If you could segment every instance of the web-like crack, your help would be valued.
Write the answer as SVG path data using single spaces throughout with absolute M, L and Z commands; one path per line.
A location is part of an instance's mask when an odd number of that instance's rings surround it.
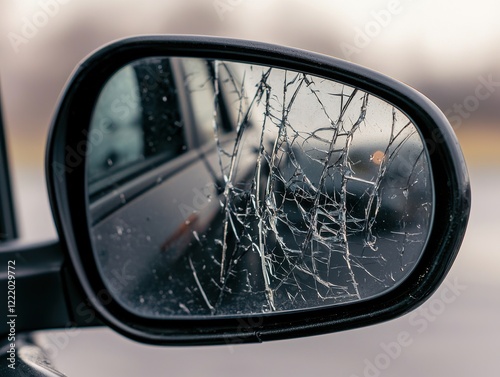
M 405 233 L 403 241 L 393 238 L 396 233 L 376 226 L 386 221 L 380 214 L 385 200 L 395 200 L 394 194 L 388 198 L 384 191 L 401 190 L 401 198 L 408 201 L 408 189 L 415 178 L 427 172 L 422 162 L 423 144 L 416 146 L 419 135 L 412 123 L 396 109 L 369 94 L 347 86 L 296 72 L 245 66 L 243 77 L 259 78 L 251 85 L 241 82 L 230 73 L 223 85 L 230 86 L 239 99 L 231 105 L 238 107 L 239 121 L 231 152 L 218 145 L 219 164 L 225 183 L 222 205 L 224 209 L 222 248 L 221 254 L 218 305 L 222 304 L 231 280 L 242 276 L 238 263 L 251 253 L 258 262 L 261 290 L 265 296 L 263 311 L 274 311 L 361 299 L 370 295 L 360 285 L 366 285 L 369 279 L 386 288 L 394 284 L 394 271 L 371 271 L 366 266 L 375 263 L 383 267 L 388 258 L 378 251 L 382 240 L 397 242 L 402 261 L 410 233 L 421 247 L 425 239 L 424 232 Z M 372 175 L 358 174 L 358 162 L 353 159 L 361 143 L 354 143 L 354 139 L 364 137 L 361 129 L 374 126 L 390 128 L 389 136 L 380 151 L 373 146 L 370 158 Z M 391 124 L 367 124 L 367 113 L 372 101 L 374 107 L 383 105 L 391 109 Z M 415 160 L 405 162 L 412 165 L 404 178 L 405 186 L 399 187 L 385 177 L 402 160 L 411 160 L 410 154 L 418 156 Z M 310 127 L 298 116 L 290 116 L 296 111 L 307 111 L 316 107 Z M 258 151 L 251 158 L 252 164 L 242 165 L 242 148 Z M 408 212 L 394 213 L 398 226 L 405 228 Z M 237 169 L 248 169 L 244 182 L 235 179 Z M 223 65 L 225 72 L 235 72 L 225 63 L 216 62 L 216 73 Z M 370 140 L 364 140 L 362 153 L 370 154 Z M 217 74 L 214 78 L 217 100 L 221 80 Z M 411 140 L 413 150 L 402 152 Z M 335 108 L 330 105 L 331 97 L 337 99 Z M 221 134 L 214 119 L 215 135 Z M 327 93 L 319 88 L 329 86 Z
M 200 91 L 211 90 L 208 144 L 199 148 L 197 160 L 175 174 L 158 180 L 158 186 L 127 205 L 121 214 L 111 216 L 94 229 L 94 246 L 103 252 L 100 257 L 104 272 L 128 262 L 138 283 L 124 287 L 110 277 L 110 283 L 122 300 L 139 312 L 154 316 L 248 314 L 305 309 L 365 299 L 386 291 L 403 280 L 418 262 L 428 237 L 433 209 L 433 190 L 428 157 L 422 137 L 410 119 L 394 106 L 371 94 L 345 84 L 307 74 L 275 68 L 221 61 L 201 62 L 210 67 L 208 79 L 200 80 Z

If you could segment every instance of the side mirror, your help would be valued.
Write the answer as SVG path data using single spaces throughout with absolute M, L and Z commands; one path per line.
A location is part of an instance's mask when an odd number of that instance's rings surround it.
M 143 37 L 117 42 L 94 54 L 80 66 L 67 88 L 52 128 L 47 155 L 47 170 L 53 213 L 79 288 L 102 321 L 123 334 L 143 342 L 165 344 L 206 344 L 260 341 L 324 333 L 372 324 L 402 315 L 422 303 L 441 283 L 455 258 L 464 235 L 470 208 L 470 188 L 464 160 L 448 120 L 431 102 L 411 88 L 382 75 L 350 63 L 299 50 L 253 42 L 201 37 Z

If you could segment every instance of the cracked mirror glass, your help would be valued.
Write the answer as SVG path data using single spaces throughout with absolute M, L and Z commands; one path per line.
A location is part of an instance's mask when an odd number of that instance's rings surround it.
M 398 285 L 413 271 L 424 249 L 432 226 L 434 189 L 427 150 L 417 127 L 402 111 L 377 96 L 346 84 L 307 74 L 273 67 L 207 59 L 152 57 L 135 61 L 115 73 L 104 86 L 95 105 L 88 136 L 91 145 L 86 160 L 91 239 L 98 268 L 112 297 L 128 310 L 147 318 L 224 316 L 296 311 L 348 303 L 375 297 Z

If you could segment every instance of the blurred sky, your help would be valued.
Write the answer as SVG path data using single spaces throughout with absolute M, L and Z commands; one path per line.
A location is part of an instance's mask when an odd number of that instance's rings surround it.
M 100 46 L 116 39 L 139 34 L 211 34 L 264 41 L 307 49 L 350 60 L 397 78 L 415 87 L 431 98 L 444 110 L 473 94 L 479 77 L 491 74 L 500 79 L 500 2 L 492 0 L 461 1 L 443 0 L 437 2 L 428 0 L 358 1 L 318 0 L 173 0 L 167 1 L 147 0 L 135 1 L 113 0 L 3 0 L 0 6 L 0 79 L 4 112 L 10 135 L 14 141 L 11 152 L 15 155 L 15 163 L 40 165 L 43 152 L 39 138 L 45 138 L 61 89 L 78 62 Z M 488 125 L 495 132 L 499 118 L 496 105 L 500 100 L 500 89 L 464 122 Z M 32 34 L 14 47 L 13 38 L 24 37 L 28 24 L 40 24 Z M 491 160 L 488 147 L 476 150 L 486 156 L 483 160 Z M 461 131 L 471 143 L 475 132 Z M 353 47 L 356 53 L 346 54 L 348 47 Z M 45 20 L 41 12 L 48 14 Z M 471 155 L 471 161 L 479 157 Z

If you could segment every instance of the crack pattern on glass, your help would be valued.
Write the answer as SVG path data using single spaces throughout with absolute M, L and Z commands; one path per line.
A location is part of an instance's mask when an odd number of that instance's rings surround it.
M 433 211 L 433 188 L 428 157 L 421 135 L 408 117 L 392 105 L 371 94 L 341 83 L 294 71 L 232 62 L 209 61 L 209 79 L 188 83 L 194 73 L 186 74 L 185 87 L 191 92 L 213 90 L 211 131 L 213 140 L 198 150 L 198 162 L 171 179 L 163 175 L 149 192 L 136 197 L 93 227 L 92 234 L 96 255 L 110 291 L 123 304 L 140 314 L 153 317 L 253 314 L 297 310 L 339 304 L 369 298 L 391 289 L 410 273 L 418 261 L 428 237 Z M 134 285 L 124 286 L 110 273 L 126 263 L 134 267 L 128 272 L 136 278 Z M 232 122 L 235 130 L 228 132 L 223 120 Z M 178 216 L 180 221 L 167 232 L 165 223 L 172 224 Z M 178 59 L 184 64 L 197 59 Z

